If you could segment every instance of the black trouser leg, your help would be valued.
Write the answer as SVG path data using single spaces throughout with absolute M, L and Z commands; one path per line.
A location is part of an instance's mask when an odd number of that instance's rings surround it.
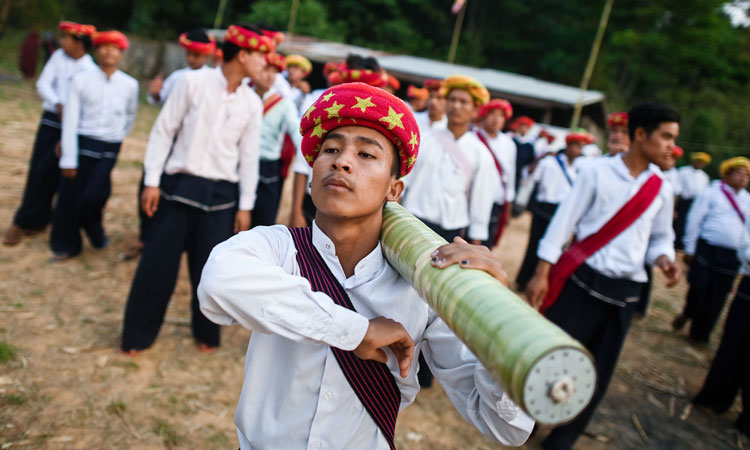
M 187 242 L 188 262 L 192 288 L 191 308 L 192 312 L 191 327 L 196 340 L 211 347 L 217 347 L 220 343 L 220 327 L 206 318 L 200 310 L 197 294 L 197 288 L 199 284 L 203 268 L 213 248 L 220 243 L 232 236 L 236 210 L 233 207 L 229 209 L 207 213 L 195 209 L 190 212 L 190 224 Z
M 260 161 L 260 178 L 256 192 L 256 201 L 252 213 L 252 226 L 269 226 L 275 224 L 278 211 L 282 188 L 283 179 L 281 177 L 281 161 Z
M 139 185 L 136 205 L 137 209 L 139 222 L 139 240 L 144 244 L 146 240 L 146 236 L 148 229 L 150 218 L 146 215 L 141 206 L 141 199 L 143 191 L 145 187 L 144 180 L 145 182 L 145 171 L 144 169 Z
M 591 296 L 572 281 L 568 281 L 555 304 L 547 312 L 546 317 L 584 345 L 592 354 L 597 372 L 597 386 L 591 401 L 578 417 L 568 424 L 555 428 L 542 443 L 543 449 L 571 449 L 578 438 L 584 431 L 605 394 L 615 369 L 632 317 L 632 305 L 622 308 L 606 303 Z
M 743 354 L 747 353 L 746 349 L 750 347 L 750 342 L 746 338 L 750 331 L 750 302 L 739 299 L 735 299 L 728 314 L 722 339 L 704 384 L 694 401 L 697 404 L 708 407 L 719 413 L 727 411 L 732 405 L 742 385 L 743 377 L 750 378 L 750 372 L 743 373 L 743 366 L 747 363 L 743 359 Z
M 488 239 L 482 243 L 490 249 L 494 246 L 494 240 L 499 228 L 505 204 L 494 204 L 491 211 L 490 222 L 488 228 Z
M 90 189 L 89 184 L 94 177 L 100 160 L 83 156 L 80 156 L 76 176 L 72 179 L 61 177 L 58 192 L 58 196 L 52 220 L 52 228 L 50 236 L 50 243 L 52 251 L 56 254 L 76 255 L 81 252 L 82 244 L 80 229 L 83 223 L 83 216 L 86 205 L 86 192 Z
M 675 249 L 683 249 L 683 241 L 686 223 L 687 215 L 694 199 L 682 199 L 682 198 L 677 201 L 675 206 L 676 218 L 674 222 L 675 240 Z
M 634 313 L 645 317 L 650 301 L 653 282 L 653 266 L 646 264 L 645 268 L 647 275 L 647 281 L 643 288 L 641 292 L 640 298 L 634 309 Z
M 519 289 L 523 290 L 534 275 L 538 261 L 537 253 L 539 241 L 542 239 L 550 221 L 537 214 L 533 214 L 529 238 L 523 262 L 519 271 L 516 281 Z
M 103 226 L 103 210 L 110 195 L 112 190 L 111 179 L 111 172 L 117 160 L 106 158 L 98 160 L 96 168 L 93 172 L 84 192 L 83 204 L 81 222 L 83 228 L 94 247 L 100 248 L 106 243 L 106 236 Z
M 708 285 L 699 290 L 702 294 L 698 304 L 692 317 L 692 323 L 690 331 L 690 335 L 693 340 L 700 342 L 708 342 L 711 334 L 720 316 L 728 295 L 731 289 L 735 276 L 728 275 L 710 270 L 708 277 Z
M 121 348 L 126 351 L 133 349 L 141 350 L 150 347 L 154 342 L 163 322 L 168 303 L 176 285 L 181 257 L 187 237 L 190 207 L 162 198 L 151 221 L 149 233 L 131 288 L 125 309 L 122 341 Z
M 57 190 L 60 182 L 59 160 L 55 152 L 55 148 L 60 139 L 61 129 L 42 124 L 41 123 L 37 131 L 22 201 L 13 219 L 14 224 L 26 229 L 40 229 L 47 226 L 51 222 L 53 197 Z M 45 116 L 51 114 L 45 112 Z

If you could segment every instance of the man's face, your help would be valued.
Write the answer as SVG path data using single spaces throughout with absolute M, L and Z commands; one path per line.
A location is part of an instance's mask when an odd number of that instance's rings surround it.
M 275 66 L 270 65 L 266 65 L 260 72 L 260 74 L 257 78 L 253 78 L 253 81 L 258 88 L 263 91 L 268 91 L 273 85 L 275 81 L 276 76 L 279 72 Z
M 583 144 L 580 142 L 572 142 L 567 145 L 565 152 L 569 159 L 574 159 L 582 155 Z
M 207 64 L 211 57 L 211 54 L 202 54 L 192 51 L 187 51 L 185 56 L 187 65 L 193 70 L 201 68 L 203 65 Z
M 630 138 L 627 126 L 615 126 L 608 129 L 609 130 L 607 145 L 609 154 L 613 155 L 622 152 L 627 151 L 630 145 Z
M 461 89 L 452 89 L 447 96 L 446 109 L 446 113 L 449 124 L 461 126 L 469 124 L 472 121 L 476 114 L 477 109 L 472 96 L 468 91 Z
M 95 55 L 98 63 L 103 66 L 108 66 L 110 67 L 115 66 L 119 63 L 122 58 L 123 52 L 120 48 L 115 45 L 111 44 L 104 44 L 96 47 L 95 51 Z
M 425 109 L 427 101 L 426 99 L 414 98 L 410 98 L 409 102 L 414 110 L 415 111 L 422 111 Z
M 645 131 L 645 129 L 641 128 L 636 129 L 635 137 L 642 145 L 644 156 L 651 162 L 660 167 L 669 167 L 671 159 L 675 159 L 673 153 L 676 138 L 679 134 L 679 124 L 676 122 L 663 122 L 649 136 Z
M 292 65 L 287 67 L 288 75 L 288 81 L 293 84 L 303 80 L 305 76 L 304 70 L 300 66 Z
M 491 109 L 487 114 L 482 121 L 482 126 L 489 134 L 493 136 L 502 130 L 505 124 L 506 120 L 504 111 L 497 109 Z
M 524 123 L 518 125 L 515 132 L 521 136 L 525 136 L 530 128 L 528 124 Z
M 66 54 L 70 54 L 74 52 L 76 42 L 74 38 L 70 35 L 66 33 L 63 33 L 59 41 L 60 46 Z
M 311 190 L 312 199 L 318 210 L 318 214 L 341 219 L 363 218 L 375 214 L 381 214 L 385 200 L 397 200 L 403 188 L 403 182 L 397 179 L 392 172 L 395 155 L 394 145 L 382 134 L 370 128 L 358 126 L 346 126 L 335 129 L 328 134 L 314 163 Z
M 691 164 L 695 169 L 702 170 L 707 166 L 707 163 L 703 160 L 699 160 L 695 159 L 697 160 L 693 160 Z
M 427 105 L 428 115 L 432 118 L 442 118 L 446 111 L 446 100 L 444 96 L 442 96 L 439 89 L 435 89 L 430 91 L 428 100 L 427 101 Z
M 254 80 L 260 77 L 261 73 L 267 64 L 264 53 L 257 51 L 253 51 L 242 49 L 237 55 L 236 57 L 241 65 L 246 76 L 250 77 Z
M 725 183 L 734 189 L 746 189 L 750 181 L 750 173 L 746 167 L 742 167 L 735 169 L 731 170 L 724 179 Z

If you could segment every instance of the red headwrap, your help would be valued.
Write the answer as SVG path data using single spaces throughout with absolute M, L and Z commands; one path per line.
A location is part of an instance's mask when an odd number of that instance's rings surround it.
M 275 45 L 272 39 L 268 37 L 237 25 L 231 25 L 226 29 L 225 40 L 242 48 L 253 51 L 259 51 L 263 53 L 268 53 L 275 50 Z
M 507 120 L 511 119 L 513 112 L 511 104 L 507 100 L 503 99 L 491 99 L 487 104 L 480 107 L 477 114 L 478 118 L 482 118 L 488 114 L 490 110 L 498 109 L 504 112 L 505 118 Z
M 539 137 L 542 138 L 546 138 L 550 144 L 552 143 L 556 140 L 556 136 L 550 133 L 547 130 L 543 129 L 539 132 Z
M 532 127 L 535 123 L 535 121 L 529 117 L 527 116 L 521 116 L 516 119 L 510 125 L 511 130 L 516 130 L 519 126 L 523 125 L 527 125 L 528 127 Z
M 210 55 L 214 53 L 216 49 L 216 44 L 213 38 L 209 37 L 209 42 L 192 41 L 187 37 L 187 33 L 182 33 L 179 37 L 178 41 L 180 45 L 188 51 L 203 55 Z
M 382 87 L 388 84 L 388 75 L 384 72 L 378 72 L 367 69 L 350 69 L 344 64 L 339 73 L 341 74 L 341 83 L 361 82 L 376 87 Z
M 265 54 L 266 61 L 268 65 L 275 67 L 281 72 L 285 71 L 286 65 L 286 61 L 283 55 L 273 52 Z
M 393 76 L 389 74 L 387 74 L 387 84 L 391 86 L 395 92 L 396 91 L 399 90 L 400 86 L 400 81 L 396 78 Z
M 323 71 L 324 76 L 328 77 L 331 73 L 337 72 L 341 70 L 342 63 L 335 62 L 333 61 L 329 61 L 324 64 Z
M 429 91 L 431 91 L 440 90 L 443 86 L 443 82 L 442 80 L 434 79 L 428 79 L 424 81 L 423 87 Z
M 595 142 L 594 136 L 585 130 L 580 129 L 570 133 L 566 136 L 566 145 L 574 142 L 578 142 L 584 145 L 591 144 Z
M 93 25 L 81 24 L 69 21 L 62 21 L 59 25 L 60 31 L 67 34 L 78 37 L 86 36 L 91 36 L 96 32 L 96 28 Z
M 608 128 L 612 128 L 618 126 L 622 126 L 627 127 L 629 118 L 627 112 L 614 112 L 607 117 L 607 124 Z
M 342 83 L 342 81 L 341 72 L 337 71 L 333 71 L 328 74 L 327 79 L 330 86 L 334 86 Z
M 111 31 L 104 31 L 95 33 L 92 40 L 94 47 L 98 46 L 105 45 L 109 44 L 117 46 L 120 50 L 125 51 L 129 46 L 129 42 L 125 35 L 119 31 L 113 30 Z
M 419 150 L 420 134 L 416 121 L 408 106 L 400 99 L 380 89 L 361 83 L 346 83 L 328 89 L 307 111 L 301 121 L 300 131 L 303 137 L 301 145 L 301 150 L 308 163 L 312 166 L 328 133 L 338 127 L 354 125 L 370 128 L 379 132 L 394 144 L 400 159 L 400 177 L 408 174 L 413 166 Z
M 414 86 L 410 85 L 407 89 L 407 97 L 416 99 L 427 100 L 429 97 L 429 91 L 425 88 L 418 88 Z
M 277 46 L 284 42 L 285 38 L 285 36 L 283 32 L 278 31 L 262 30 L 263 35 L 271 39 L 274 43 Z
M 673 156 L 677 159 L 681 158 L 684 154 L 684 150 L 679 146 L 675 145 L 672 152 Z

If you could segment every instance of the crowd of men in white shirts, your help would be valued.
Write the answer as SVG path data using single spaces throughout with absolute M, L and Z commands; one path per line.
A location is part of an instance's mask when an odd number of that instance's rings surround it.
M 555 136 L 526 116 L 513 119 L 513 106 L 506 100 L 492 98 L 480 81 L 459 74 L 442 80 L 428 79 L 422 87 L 410 86 L 406 96 L 422 141 L 412 171 L 403 178 L 402 205 L 447 241 L 497 247 L 519 203 L 533 214 L 527 249 L 516 283 L 531 304 L 589 348 L 596 360 L 600 383 L 593 403 L 574 422 L 557 428 L 543 441 L 544 448 L 571 448 L 590 420 L 609 383 L 633 315 L 645 316 L 653 267 L 663 270 L 669 287 L 681 278 L 674 247 L 683 250 L 690 287 L 684 311 L 672 322 L 676 332 L 691 323 L 690 339 L 699 346 L 708 343 L 739 273 L 741 278 L 719 350 L 706 383 L 695 403 L 722 412 L 727 410 L 741 389 L 745 407 L 736 424 L 743 433 L 750 434 L 750 225 L 750 160 L 739 156 L 720 163 L 721 179 L 711 181 L 704 170 L 712 158 L 704 152 L 691 153 L 689 165 L 674 168 L 683 151 L 674 143 L 679 134 L 680 115 L 668 106 L 648 103 L 607 117 L 607 154 L 590 150 L 596 138 L 583 128 L 569 131 L 562 149 L 553 151 Z M 185 48 L 187 67 L 151 81 L 146 100 L 163 107 L 149 136 L 139 197 L 140 244 L 124 253 L 125 258 L 141 257 L 126 304 L 121 351 L 134 357 L 153 345 L 176 283 L 182 252 L 187 252 L 192 289 L 192 332 L 201 351 L 211 352 L 220 346 L 220 327 L 204 315 L 198 290 L 205 264 L 215 246 L 249 227 L 276 225 L 284 178 L 290 167 L 294 178 L 290 216 L 281 218 L 293 227 L 312 227 L 317 209 L 311 197 L 312 161 L 301 149 L 300 120 L 314 112 L 321 99 L 331 102 L 327 117 L 338 116 L 342 107 L 327 88 L 313 90 L 305 80 L 314 67 L 304 56 L 276 54 L 284 34 L 252 25 L 231 25 L 220 48 L 203 29 L 184 32 L 178 42 Z M 138 100 L 138 82 L 117 68 L 129 41 L 118 31 L 96 31 L 93 26 L 61 22 L 62 48 L 51 56 L 37 82 L 44 110 L 35 143 L 22 203 L 3 239 L 11 246 L 51 225 L 50 245 L 55 263 L 71 259 L 82 251 L 81 229 L 96 249 L 109 245 L 101 215 L 111 191 L 110 177 L 121 144 L 134 123 Z M 399 89 L 399 81 L 385 72 L 374 58 L 352 55 L 344 62 L 323 67 L 328 87 L 357 82 L 393 93 Z M 426 388 L 433 382 L 426 360 L 420 359 L 419 384 Z M 382 119 L 391 129 L 402 124 L 398 115 Z M 355 108 L 375 107 L 361 97 Z M 571 235 L 579 256 L 569 254 Z

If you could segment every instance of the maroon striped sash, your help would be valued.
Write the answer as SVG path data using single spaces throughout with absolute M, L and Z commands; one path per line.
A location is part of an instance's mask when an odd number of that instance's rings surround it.
M 396 420 L 400 404 L 400 392 L 394 378 L 386 364 L 370 360 L 362 360 L 351 351 L 345 351 L 331 346 L 334 355 L 346 378 L 362 404 L 384 435 L 391 449 L 395 450 L 394 437 Z M 326 293 L 338 305 L 356 311 L 344 289 L 336 279 L 312 243 L 312 231 L 311 227 L 301 228 L 290 228 L 289 229 L 297 251 L 297 261 L 300 268 L 301 275 L 309 281 L 313 291 Z

